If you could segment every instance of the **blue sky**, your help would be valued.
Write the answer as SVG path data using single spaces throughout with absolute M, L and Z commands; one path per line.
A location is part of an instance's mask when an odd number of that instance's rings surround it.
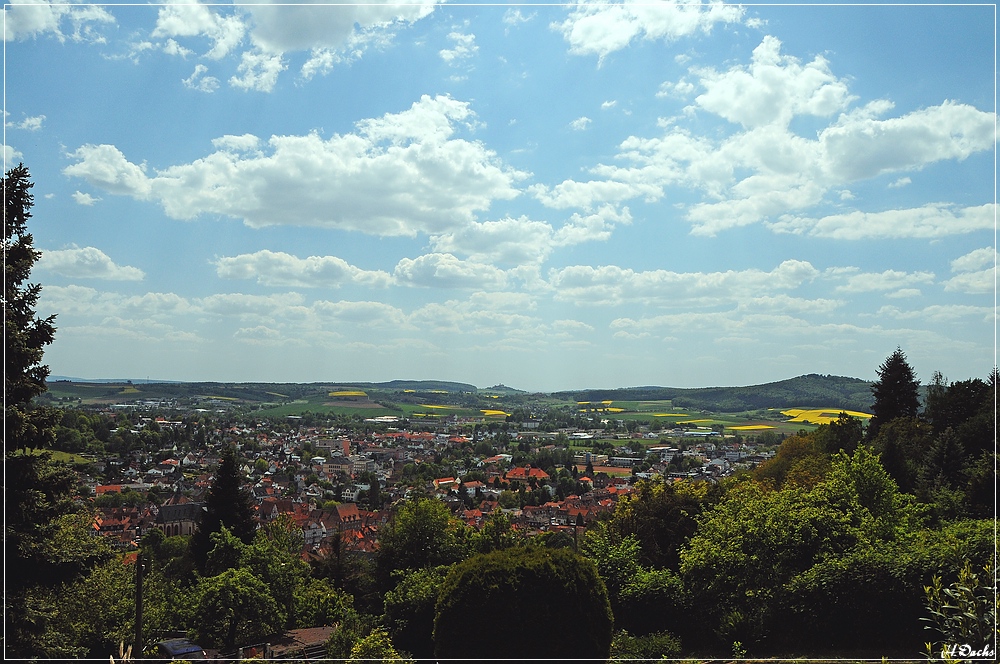
M 32 232 L 42 256 L 32 275 L 43 286 L 39 314 L 57 313 L 57 336 L 45 355 L 54 375 L 233 381 L 362 381 L 438 379 L 543 391 L 590 387 L 747 385 L 816 372 L 873 379 L 878 365 L 899 345 L 923 381 L 939 370 L 952 381 L 986 376 L 995 362 L 995 8 L 988 6 L 776 6 L 626 2 L 492 6 L 427 2 L 286 6 L 277 3 L 108 5 L 15 3 L 5 6 L 5 164 L 26 163 L 36 184 Z

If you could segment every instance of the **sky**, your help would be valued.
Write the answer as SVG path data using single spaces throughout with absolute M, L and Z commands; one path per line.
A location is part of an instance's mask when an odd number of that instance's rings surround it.
M 42 287 L 38 314 L 56 314 L 57 337 L 44 356 L 53 376 L 232 382 L 336 382 L 432 379 L 537 391 L 654 385 L 682 387 L 752 385 L 813 373 L 875 379 L 878 365 L 899 346 L 924 383 L 938 370 L 950 381 L 987 376 L 995 363 L 996 172 L 995 7 L 982 5 L 750 5 L 630 1 L 485 5 L 417 1 L 410 3 L 278 4 L 7 4 L 4 11 L 4 171 L 23 161 L 35 182 L 31 231 L 41 255 L 31 275 Z

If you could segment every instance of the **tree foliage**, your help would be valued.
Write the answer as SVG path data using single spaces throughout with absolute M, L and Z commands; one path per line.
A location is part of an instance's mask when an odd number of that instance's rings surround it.
M 41 285 L 26 283 L 34 264 L 41 253 L 33 248 L 33 238 L 26 228 L 34 201 L 29 189 L 33 187 L 27 167 L 21 164 L 6 173 L 2 180 L 4 195 L 4 265 L 5 269 L 4 308 L 5 369 L 4 388 L 5 450 L 51 447 L 55 417 L 50 411 L 31 407 L 31 400 L 46 391 L 46 379 L 50 370 L 42 362 L 44 347 L 54 341 L 54 316 L 39 318 L 34 310 L 41 290 Z
M 919 383 L 902 350 L 898 347 L 877 369 L 878 380 L 872 385 L 871 389 L 874 400 L 872 407 L 873 416 L 869 422 L 868 429 L 869 438 L 873 438 L 884 424 L 901 417 L 911 418 L 917 416 L 920 407 L 919 392 Z
M 228 444 L 223 450 L 215 477 L 207 496 L 204 510 L 195 532 L 190 541 L 192 557 L 199 570 L 205 571 L 209 552 L 212 548 L 211 535 L 218 532 L 224 526 L 245 545 L 252 541 L 255 531 L 249 494 L 243 489 L 235 449 Z
M 216 576 L 202 580 L 197 590 L 197 601 L 194 613 L 194 630 L 199 644 L 230 650 L 241 644 L 253 643 L 282 630 L 285 621 L 286 613 L 275 600 L 266 584 L 245 568 L 229 569 Z
M 450 564 L 462 559 L 466 556 L 465 525 L 451 516 L 448 509 L 441 501 L 421 498 L 407 502 L 397 510 L 391 522 L 380 528 L 378 562 L 380 577 L 386 582 L 393 570 L 411 570 Z
M 565 549 L 531 547 L 504 550 L 474 556 L 454 566 L 441 588 L 436 610 L 434 632 L 435 656 L 443 658 L 493 658 L 512 659 L 527 658 L 606 659 L 610 652 L 613 618 L 606 590 L 592 562 Z M 483 609 L 487 608 L 496 615 L 516 617 L 518 622 L 531 628 L 518 631 L 514 637 L 506 630 L 484 626 Z

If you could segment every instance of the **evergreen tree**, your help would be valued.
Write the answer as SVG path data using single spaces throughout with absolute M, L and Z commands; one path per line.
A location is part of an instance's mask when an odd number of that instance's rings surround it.
M 80 577 L 90 566 L 110 555 L 105 543 L 89 536 L 89 521 L 72 500 L 77 480 L 72 470 L 51 461 L 51 454 L 36 449 L 51 447 L 59 417 L 56 411 L 33 406 L 32 399 L 45 391 L 49 368 L 41 363 L 45 346 L 54 340 L 54 316 L 39 319 L 34 312 L 41 286 L 25 283 L 39 254 L 26 227 L 33 201 L 29 171 L 22 163 L 2 177 L 4 196 L 4 255 L 5 267 L 4 312 L 5 370 L 4 379 L 4 465 L 5 657 L 52 657 L 50 633 L 58 608 L 51 589 Z
M 879 378 L 871 388 L 874 399 L 872 408 L 874 417 L 870 420 L 867 433 L 869 440 L 874 439 L 880 427 L 899 417 L 916 417 L 919 409 L 919 383 L 902 350 L 898 347 L 880 366 L 877 371 Z
M 4 304 L 5 373 L 4 388 L 5 450 L 49 447 L 54 439 L 55 416 L 50 411 L 31 408 L 31 400 L 45 391 L 49 368 L 41 363 L 44 347 L 54 341 L 54 315 L 43 319 L 36 317 L 35 308 L 41 289 L 41 285 L 25 283 L 40 253 L 33 248 L 33 238 L 26 228 L 34 198 L 29 191 L 33 187 L 27 168 L 22 164 L 8 172 L 3 179 L 4 199 L 4 251 L 5 273 Z
M 245 544 L 250 544 L 253 539 L 255 531 L 250 496 L 243 488 L 238 467 L 238 461 L 234 446 L 226 446 L 223 451 L 215 477 L 208 493 L 204 510 L 197 528 L 190 542 L 192 557 L 199 570 L 204 571 L 212 546 L 211 535 L 220 531 L 224 525 L 237 538 Z

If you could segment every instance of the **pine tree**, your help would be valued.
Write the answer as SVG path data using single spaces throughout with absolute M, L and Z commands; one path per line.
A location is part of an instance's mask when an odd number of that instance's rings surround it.
M 23 164 L 7 172 L 2 179 L 4 195 L 4 331 L 5 353 L 4 395 L 4 460 L 5 658 L 50 657 L 52 620 L 58 608 L 51 593 L 59 585 L 75 579 L 110 553 L 103 540 L 90 536 L 90 522 L 73 501 L 77 479 L 75 474 L 63 465 L 54 463 L 45 448 L 51 447 L 59 415 L 55 410 L 34 406 L 31 401 L 45 391 L 49 368 L 41 363 L 45 346 L 54 341 L 54 316 L 39 319 L 34 311 L 42 287 L 26 282 L 39 255 L 26 228 L 33 202 L 29 171 Z
M 867 433 L 869 440 L 874 439 L 880 427 L 899 417 L 916 417 L 919 409 L 919 383 L 902 350 L 898 347 L 880 366 L 877 371 L 879 378 L 871 388 L 874 399 L 873 408 L 873 416 L 869 423 Z
M 33 238 L 26 228 L 34 198 L 29 191 L 33 186 L 27 168 L 22 164 L 8 172 L 3 179 L 4 201 L 4 257 L 5 263 L 4 314 L 5 365 L 4 388 L 5 451 L 46 446 L 54 439 L 54 415 L 48 410 L 31 408 L 31 400 L 46 391 L 47 366 L 41 364 L 44 348 L 54 340 L 54 315 L 43 319 L 36 317 L 35 308 L 42 286 L 26 283 L 32 267 L 41 253 L 33 248 Z
M 206 499 L 205 509 L 202 514 L 200 522 L 190 542 L 192 557 L 199 570 L 204 571 L 211 547 L 210 535 L 220 531 L 223 525 L 235 536 L 245 544 L 250 544 L 255 532 L 250 495 L 243 489 L 238 466 L 238 461 L 234 446 L 226 446 L 223 451 L 215 477 Z

